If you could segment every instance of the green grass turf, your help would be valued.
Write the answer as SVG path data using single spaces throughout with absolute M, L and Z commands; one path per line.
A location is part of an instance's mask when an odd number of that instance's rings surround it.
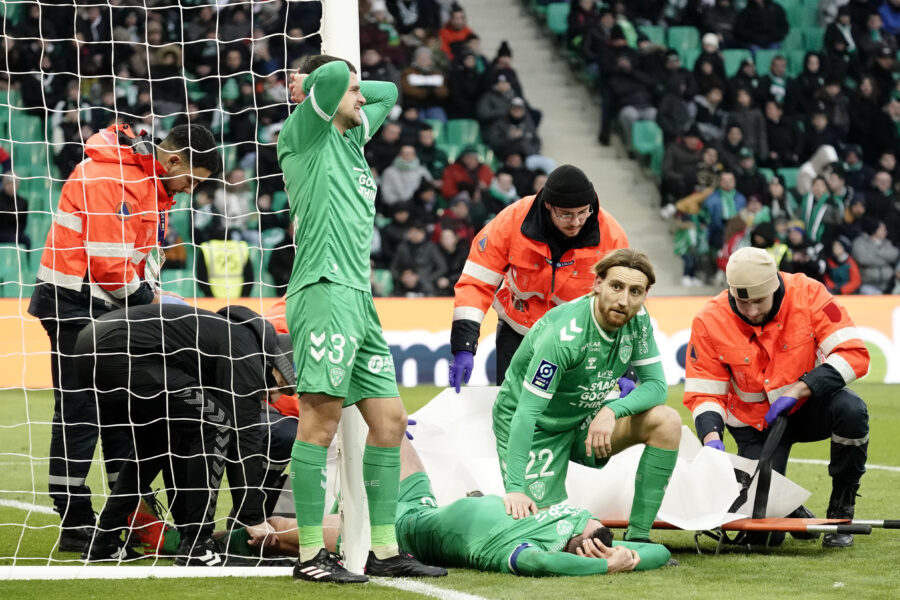
M 448 578 L 427 582 L 432 585 L 489 598 L 570 598 L 592 596 L 659 599 L 684 598 L 853 598 L 892 598 L 900 596 L 900 531 L 874 530 L 871 536 L 858 536 L 856 546 L 849 550 L 823 550 L 819 542 L 803 542 L 788 538 L 783 546 L 761 554 L 728 547 L 721 556 L 713 556 L 714 542 L 704 537 L 700 542 L 704 555 L 695 554 L 693 536 L 690 532 L 654 532 L 654 538 L 670 547 L 681 566 L 647 573 L 564 579 L 530 579 L 455 569 Z M 124 585 L 130 595 L 160 597 L 214 597 L 251 592 L 256 596 L 292 594 L 324 600 L 340 598 L 408 598 L 415 594 L 369 585 L 362 589 L 310 584 L 290 584 L 286 578 L 218 578 L 187 583 L 183 580 L 27 582 L 0 582 L 0 598 L 47 598 L 64 592 L 69 599 L 119 596 Z M 51 506 L 46 490 L 46 459 L 29 462 L 26 456 L 45 457 L 47 453 L 52 400 L 47 392 L 0 391 L 0 498 Z M 0 557 L 18 556 L 17 564 L 45 565 L 52 561 L 75 561 L 77 555 L 50 553 L 57 536 L 56 516 L 31 513 L 24 524 L 26 512 L 0 505 Z M 898 387 L 860 382 L 855 387 L 869 405 L 871 421 L 870 465 L 900 466 L 900 408 L 895 401 Z M 874 519 L 900 518 L 896 491 L 900 486 L 900 472 L 872 469 L 864 477 L 856 517 Z M 791 463 L 788 475 L 813 493 L 807 504 L 817 515 L 823 516 L 831 484 L 825 466 Z M 440 391 L 431 385 L 401 390 L 408 412 L 412 414 Z M 828 459 L 828 442 L 795 446 L 792 458 Z M 97 510 L 103 504 L 100 463 L 91 472 L 90 481 Z M 670 387 L 668 403 L 677 408 L 689 426 L 689 415 L 681 405 L 681 386 Z M 222 493 L 217 517 L 222 520 L 230 509 L 230 495 Z M 12 564 L 8 558 L 0 560 L 0 564 Z M 733 440 L 725 443 L 733 451 Z

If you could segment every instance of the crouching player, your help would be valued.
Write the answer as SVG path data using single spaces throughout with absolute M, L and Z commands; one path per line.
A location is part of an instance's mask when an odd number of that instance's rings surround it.
M 642 306 L 656 275 L 647 255 L 629 248 L 611 251 L 594 266 L 593 293 L 553 309 L 531 328 L 515 355 L 493 407 L 493 423 L 501 469 L 504 476 L 506 511 L 514 518 L 522 518 L 567 499 L 565 484 L 569 461 L 601 469 L 611 456 L 635 444 L 645 444 L 634 483 L 634 499 L 624 540 L 646 542 L 676 462 L 682 423 L 675 409 L 664 406 L 667 388 L 650 318 Z M 635 369 L 642 383 L 626 397 L 606 399 L 630 363 Z
M 671 555 L 663 545 L 649 543 L 613 542 L 611 532 L 585 510 L 562 504 L 555 505 L 528 518 L 516 519 L 507 514 L 503 498 L 493 495 L 461 498 L 443 507 L 438 507 L 424 466 L 410 443 L 404 440 L 401 446 L 401 484 L 396 519 L 397 541 L 403 550 L 430 564 L 530 576 L 580 576 L 636 570 L 650 570 L 666 565 Z M 268 522 L 276 532 L 276 540 L 263 549 L 263 554 L 296 556 L 298 552 L 297 524 L 294 519 L 271 517 Z M 241 527 L 229 533 L 218 533 L 220 549 L 229 553 L 259 556 L 260 550 Z M 339 544 L 339 516 L 327 515 L 323 524 L 325 544 L 329 551 L 335 552 Z

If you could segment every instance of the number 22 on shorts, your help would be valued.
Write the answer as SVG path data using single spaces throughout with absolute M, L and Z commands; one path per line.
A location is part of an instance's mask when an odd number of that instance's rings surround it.
M 552 450 L 545 448 L 539 450 L 537 454 L 533 451 L 529 451 L 529 461 L 526 466 L 525 475 L 526 480 L 550 477 L 555 476 L 555 471 L 548 470 L 553 461 L 554 456 Z M 531 472 L 537 461 L 542 461 L 542 465 L 538 473 Z

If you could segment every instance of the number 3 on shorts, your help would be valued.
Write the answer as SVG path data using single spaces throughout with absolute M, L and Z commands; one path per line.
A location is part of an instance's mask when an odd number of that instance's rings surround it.
M 526 480 L 549 477 L 554 476 L 556 471 L 548 470 L 553 461 L 554 456 L 552 451 L 548 448 L 544 448 L 539 450 L 537 454 L 531 450 L 529 454 L 529 461 L 526 466 L 525 477 Z M 538 460 L 542 462 L 539 473 L 533 473 L 532 470 Z

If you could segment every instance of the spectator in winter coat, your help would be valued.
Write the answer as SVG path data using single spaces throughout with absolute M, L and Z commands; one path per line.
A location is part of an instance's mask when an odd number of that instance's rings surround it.
M 418 132 L 418 143 L 416 147 L 416 153 L 423 166 L 428 170 L 434 180 L 439 181 L 443 175 L 445 169 L 449 162 L 447 154 L 444 150 L 436 146 L 434 130 L 427 122 Z
M 703 8 L 702 19 L 702 23 L 703 29 L 716 35 L 720 45 L 726 48 L 730 48 L 735 46 L 734 29 L 737 17 L 737 12 L 733 6 L 731 0 L 717 0 L 713 6 L 708 5 Z
M 448 84 L 446 75 L 436 66 L 430 49 L 423 46 L 415 49 L 411 64 L 401 72 L 402 90 L 405 105 L 418 107 L 423 118 L 447 121 L 447 116 L 444 106 L 449 94 Z
M 670 82 L 671 86 L 662 98 L 658 107 L 656 120 L 662 131 L 666 142 L 682 135 L 688 130 L 693 122 L 691 111 L 692 107 L 687 95 L 687 81 L 683 79 L 675 79 Z
M 684 197 L 692 192 L 697 178 L 697 165 L 700 159 L 703 145 L 696 127 L 692 126 L 685 135 L 672 141 L 667 147 L 664 156 L 662 170 L 662 179 L 663 203 L 666 204 L 674 200 Z
M 801 160 L 809 160 L 816 152 L 820 147 L 828 145 L 836 148 L 841 144 L 841 139 L 839 134 L 830 124 L 823 105 L 819 105 L 814 108 L 811 116 L 803 135 L 803 143 L 801 153 Z
M 719 184 L 715 191 L 702 203 L 707 215 L 707 232 L 710 249 L 718 249 L 723 247 L 724 242 L 725 224 L 737 215 L 746 205 L 746 198 L 736 190 L 736 182 L 734 173 L 724 170 L 719 177 Z
M 449 76 L 449 96 L 447 100 L 447 110 L 449 118 L 463 118 L 472 119 L 476 117 L 476 105 L 485 88 L 485 73 L 478 71 L 477 57 L 469 48 L 464 47 L 452 61 Z
M 414 194 L 412 200 L 408 204 L 410 212 L 410 220 L 420 222 L 424 224 L 429 228 L 436 222 L 438 210 L 438 200 L 437 189 L 433 182 L 423 179 Z
M 512 100 L 517 97 L 507 74 L 503 72 L 498 72 L 489 77 L 491 87 L 482 94 L 476 105 L 476 115 L 481 124 L 482 128 L 488 128 L 496 119 L 503 118 L 507 113 Z
M 788 81 L 786 73 L 787 69 L 787 60 L 783 55 L 779 54 L 771 60 L 769 73 L 762 77 L 761 84 L 761 91 L 765 96 L 766 99 L 773 99 L 780 104 L 784 103 L 787 90 Z
M 523 99 L 516 97 L 511 101 L 506 115 L 492 123 L 485 133 L 485 139 L 495 153 L 499 154 L 514 144 L 526 158 L 527 163 L 529 157 L 540 153 L 541 143 L 534 123 L 529 114 L 525 103 Z
M 745 147 L 740 151 L 738 169 L 736 173 L 737 187 L 738 191 L 748 198 L 755 197 L 761 201 L 767 197 L 767 192 L 768 184 L 765 177 L 757 167 L 755 157 L 750 149 Z
M 445 169 L 442 179 L 441 195 L 445 198 L 452 198 L 462 191 L 461 186 L 467 186 L 470 193 L 488 188 L 493 179 L 493 173 L 489 166 L 480 161 L 477 145 L 469 145 L 464 147 L 458 159 Z
M 366 144 L 364 148 L 365 157 L 375 175 L 382 173 L 393 161 L 399 153 L 401 144 L 400 139 L 402 128 L 398 123 L 391 121 L 386 121 L 380 129 L 377 137 Z
M 768 141 L 764 118 L 761 112 L 754 104 L 753 97 L 749 90 L 739 89 L 736 93 L 734 110 L 732 110 L 729 118 L 730 122 L 739 124 L 744 135 L 744 145 L 752 151 L 755 156 L 760 158 L 768 156 Z
M 889 293 L 893 287 L 896 280 L 897 261 L 900 256 L 900 250 L 887 239 L 887 228 L 883 222 L 875 219 L 865 220 L 863 225 L 864 233 L 855 239 L 852 246 L 852 255 L 858 264 L 862 283 L 859 289 L 859 294 L 873 295 Z
M 401 202 L 410 201 L 423 180 L 431 181 L 432 177 L 430 173 L 421 163 L 416 155 L 415 147 L 411 145 L 405 145 L 400 148 L 400 153 L 390 166 L 383 173 L 379 188 L 383 203 L 388 206 Z
M 784 8 L 772 0 L 750 0 L 744 9 L 738 13 L 735 23 L 735 39 L 751 50 L 777 48 L 789 31 L 789 26 Z
M 624 136 L 625 147 L 631 147 L 631 127 L 637 120 L 655 120 L 657 113 L 653 95 L 654 81 L 648 74 L 634 65 L 631 58 L 627 55 L 622 55 L 617 60 L 616 69 L 612 74 L 607 83 L 612 101 L 611 110 L 616 111 Z M 604 105 L 603 110 L 608 110 Z
M 804 58 L 803 71 L 794 79 L 789 81 L 786 92 L 785 109 L 788 114 L 794 117 L 802 119 L 811 114 L 817 102 L 815 96 L 818 91 L 824 84 L 824 78 L 822 74 L 820 55 L 815 52 L 807 52 Z
M 467 37 L 474 32 L 468 27 L 465 11 L 458 4 L 454 4 L 451 10 L 449 19 L 444 26 L 440 29 L 439 34 L 441 41 L 441 50 L 451 59 L 455 57 L 455 53 L 460 51 Z
M 704 142 L 711 143 L 721 139 L 724 133 L 727 115 L 722 106 L 723 95 L 722 88 L 713 86 L 704 96 L 695 96 L 694 101 L 696 109 L 696 124 Z
M 851 242 L 847 238 L 839 237 L 832 244 L 829 256 L 826 261 L 825 285 L 831 293 L 844 295 L 855 294 L 861 285 L 861 277 L 857 263 L 850 254 Z
M 411 222 L 406 232 L 405 240 L 397 248 L 391 265 L 391 269 L 396 281 L 400 281 L 402 270 L 411 265 L 415 267 L 419 275 L 421 284 L 425 291 L 426 295 L 432 295 L 435 282 L 438 278 L 446 275 L 447 268 L 445 260 L 435 244 L 427 239 L 425 227 L 422 223 Z
M 462 243 L 455 230 L 451 229 L 442 229 L 438 247 L 447 265 L 447 274 L 438 278 L 435 283 L 436 293 L 442 296 L 452 296 L 454 287 L 461 275 L 468 256 L 468 246 Z

